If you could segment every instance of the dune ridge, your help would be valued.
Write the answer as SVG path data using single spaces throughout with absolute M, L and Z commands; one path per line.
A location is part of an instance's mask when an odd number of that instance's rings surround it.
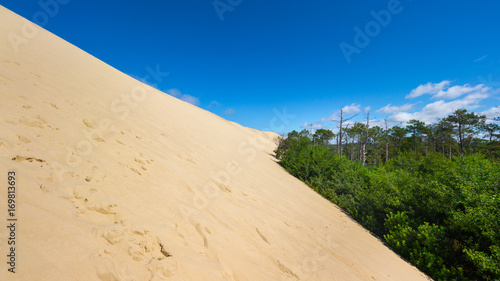
M 286 172 L 276 163 L 272 155 L 277 135 L 244 127 L 163 93 L 126 75 L 40 27 L 36 35 L 17 49 L 12 46 L 9 34 L 19 34 L 28 21 L 0 6 L 0 175 L 6 179 L 8 170 L 16 170 L 17 190 L 16 274 L 8 273 L 6 261 L 8 229 L 2 226 L 0 235 L 1 253 L 0 280 L 347 280 L 427 280 L 426 276 L 400 258 L 336 207 Z M 0 193 L 0 209 L 3 221 L 7 219 L 7 189 L 2 187 Z

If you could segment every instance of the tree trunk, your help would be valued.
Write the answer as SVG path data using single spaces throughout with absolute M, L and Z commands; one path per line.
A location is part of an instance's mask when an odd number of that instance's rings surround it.
M 349 142 L 348 136 L 345 132 L 344 135 L 345 133 L 345 137 L 346 151 L 348 148 L 348 140 Z M 346 158 L 347 156 L 347 151 L 346 153 Z
M 354 138 L 353 136 L 351 143 L 351 153 L 350 157 L 351 161 L 354 161 L 354 149 L 355 145 Z
M 460 153 L 462 156 L 463 152 L 463 144 L 462 129 L 462 125 L 460 122 L 458 127 L 459 131 L 459 139 Z
M 367 112 L 366 115 L 367 120 L 366 123 L 365 138 L 363 142 L 362 160 L 362 164 L 364 167 L 366 160 L 366 146 L 368 141 L 369 133 L 369 112 Z
M 386 150 L 385 161 L 387 164 L 389 156 L 388 149 L 388 145 L 389 145 L 387 141 L 386 142 Z
M 359 161 L 362 161 L 362 145 L 363 147 L 362 143 L 363 143 L 362 137 L 360 134 L 358 141 L 358 157 Z
M 362 144 L 361 155 L 360 154 L 361 158 L 361 161 L 364 167 L 365 164 L 366 158 L 366 144 L 364 141 Z
M 427 158 L 428 154 L 428 139 L 426 136 L 425 141 L 425 155 Z
M 451 134 L 449 137 L 449 159 L 453 158 L 452 157 L 452 147 L 451 142 L 452 138 L 451 140 Z
M 387 119 L 383 120 L 385 121 L 385 145 L 386 143 L 385 148 L 385 161 L 387 164 L 389 155 L 388 150 L 389 145 L 388 138 L 388 130 Z
M 444 135 L 442 132 L 441 137 L 442 153 L 443 156 L 445 156 L 445 146 Z
M 338 148 L 339 158 L 341 157 L 342 153 L 342 136 L 343 116 L 343 111 L 341 108 L 340 113 L 339 131 L 339 138 Z

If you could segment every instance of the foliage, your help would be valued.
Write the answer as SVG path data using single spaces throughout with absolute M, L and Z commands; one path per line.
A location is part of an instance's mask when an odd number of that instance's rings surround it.
M 429 152 L 426 157 L 421 151 L 406 150 L 393 156 L 387 163 L 374 166 L 363 166 L 360 161 L 350 161 L 343 154 L 340 158 L 334 147 L 312 142 L 308 135 L 294 132 L 280 142 L 276 152 L 282 166 L 292 174 L 305 182 L 323 196 L 338 205 L 369 230 L 381 237 L 396 251 L 416 266 L 436 280 L 500 280 L 500 164 L 480 154 L 471 154 L 460 157 L 450 157 L 446 154 Z M 414 137 L 427 134 L 422 124 L 415 122 Z M 420 142 L 415 142 L 413 138 L 409 138 L 408 147 L 418 146 Z

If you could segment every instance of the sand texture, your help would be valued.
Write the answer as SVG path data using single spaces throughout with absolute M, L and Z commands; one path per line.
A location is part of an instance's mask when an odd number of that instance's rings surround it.
M 272 280 L 427 280 L 426 276 L 400 258 L 336 207 L 282 169 L 272 155 L 277 135 L 247 128 L 225 120 L 211 113 L 163 93 L 128 76 L 54 35 L 5 9 L 0 7 L 0 231 L 0 280 L 217 280 L 221 281 Z M 7 271 L 7 172 L 16 170 L 16 274 Z M 14 49 L 12 42 L 14 34 L 21 36 L 32 29 L 39 31 Z M 271 122 L 285 122 L 278 117 Z

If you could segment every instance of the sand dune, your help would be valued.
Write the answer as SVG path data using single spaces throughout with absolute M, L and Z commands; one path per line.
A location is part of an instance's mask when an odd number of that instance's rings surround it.
M 22 35 L 33 28 L 29 22 L 0 6 L 0 174 L 1 178 L 0 209 L 3 224 L 7 225 L 7 172 L 16 169 L 16 273 L 7 272 L 8 229 L 2 225 L 0 236 L 0 280 L 332 280 L 427 280 L 425 276 L 391 251 L 337 208 L 283 170 L 272 157 L 276 135 L 243 127 L 165 94 L 126 75 L 41 28 L 30 39 Z M 20 35 L 25 41 L 14 47 L 11 41 Z

